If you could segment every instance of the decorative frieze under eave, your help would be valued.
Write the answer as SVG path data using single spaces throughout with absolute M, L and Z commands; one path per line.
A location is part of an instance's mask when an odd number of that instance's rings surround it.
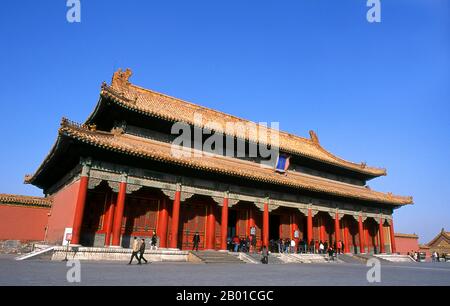
M 106 181 L 114 192 L 118 192 L 120 182 L 127 182 L 127 194 L 137 191 L 143 187 L 147 187 L 159 189 L 172 200 L 174 200 L 176 191 L 181 191 L 180 198 L 182 203 L 194 195 L 210 196 L 218 205 L 222 206 L 224 197 L 228 197 L 228 206 L 231 207 L 242 201 L 254 203 L 259 210 L 264 211 L 264 204 L 268 203 L 269 213 L 280 207 L 287 207 L 297 209 L 307 217 L 309 208 L 313 217 L 320 212 L 326 212 L 335 220 L 337 211 L 340 220 L 345 215 L 353 216 L 358 222 L 360 214 L 365 219 L 372 217 L 378 224 L 380 216 L 389 222 L 392 218 L 392 211 L 376 211 L 366 212 L 354 209 L 352 204 L 333 205 L 327 206 L 327 203 L 321 200 L 316 201 L 312 199 L 302 201 L 291 201 L 276 199 L 267 196 L 267 193 L 260 191 L 255 191 L 253 195 L 239 193 L 239 188 L 227 186 L 219 186 L 218 190 L 214 190 L 209 188 L 189 185 L 187 180 L 183 181 L 183 178 L 169 176 L 169 175 L 145 172 L 139 169 L 131 169 L 105 163 L 99 163 L 94 161 L 89 172 L 90 179 L 89 187 L 92 189 L 99 185 L 102 181 Z

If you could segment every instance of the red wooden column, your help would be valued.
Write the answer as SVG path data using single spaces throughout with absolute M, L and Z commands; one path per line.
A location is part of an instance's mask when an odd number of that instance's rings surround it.
M 362 218 L 360 215 L 358 220 L 359 230 L 359 236 L 360 252 L 358 253 L 365 253 L 364 238 L 364 232 Z
M 119 185 L 119 190 L 117 198 L 117 201 L 114 214 L 113 230 L 112 239 L 112 247 L 120 247 L 120 242 L 122 226 L 122 222 L 124 211 L 126 194 L 127 184 L 127 177 L 123 176 L 121 181 Z
M 77 246 L 80 242 L 81 229 L 84 212 L 86 199 L 88 188 L 89 177 L 90 165 L 84 164 L 82 168 L 82 171 L 79 186 L 73 224 L 71 245 L 72 244 Z
M 168 221 L 169 215 L 167 205 L 167 201 L 164 197 L 161 201 L 161 204 L 160 209 L 158 215 L 158 223 L 157 234 L 160 239 L 160 247 L 162 248 L 166 248 L 167 246 L 167 239 Z
M 105 230 L 106 231 L 105 238 L 105 246 L 110 246 L 111 240 L 112 230 L 113 226 L 114 214 L 116 197 L 114 193 L 112 191 L 110 194 L 110 203 L 108 208 L 107 215 Z
M 319 222 L 320 222 L 319 231 L 319 240 L 323 242 L 324 244 L 326 235 L 325 230 L 325 219 L 323 215 L 320 215 Z
M 395 254 L 396 252 L 395 235 L 394 228 L 393 219 L 391 219 L 390 228 L 390 232 L 391 248 L 391 253 Z
M 226 250 L 227 248 L 227 242 L 228 222 L 228 198 L 226 195 L 223 199 L 223 202 L 221 216 L 221 240 L 220 249 L 222 250 Z
M 263 246 L 269 247 L 269 212 L 268 203 L 264 203 L 263 223 Z
M 292 215 L 292 226 L 291 235 L 292 239 L 294 239 L 296 243 L 296 247 L 298 244 L 299 239 L 295 237 L 295 233 L 298 229 L 298 220 L 296 212 L 294 211 Z
M 383 218 L 380 218 L 379 227 L 380 246 L 380 253 L 385 253 L 385 245 L 384 238 L 383 221 L 384 223 Z
M 210 204 L 208 207 L 207 225 L 206 242 L 206 249 L 210 249 L 211 250 L 215 249 L 215 224 L 216 222 L 214 210 L 214 205 Z
M 364 236 L 365 242 L 367 249 L 368 254 L 370 251 L 370 244 L 369 231 L 367 227 L 367 226 L 368 225 L 363 223 L 364 231 Z
M 172 217 L 171 232 L 171 238 L 169 246 L 171 248 L 177 248 L 178 237 L 179 219 L 180 208 L 181 192 L 180 188 L 179 187 L 175 194 L 175 197 L 173 203 Z
M 343 219 L 343 225 L 342 223 L 344 230 L 344 253 L 350 253 L 349 236 L 349 230 L 348 226 L 347 221 Z
M 253 207 L 249 207 L 248 210 L 248 221 L 247 232 L 247 236 L 250 236 L 251 232 L 251 228 L 255 226 L 254 212 L 254 208 Z
M 308 209 L 307 224 L 307 236 L 308 248 L 309 246 L 309 245 L 313 239 L 313 227 L 312 210 L 310 209 Z
M 334 223 L 335 231 L 335 239 L 336 245 L 337 247 L 337 242 L 341 240 L 340 235 L 340 226 L 339 222 L 340 222 L 339 218 L 339 214 L 337 211 L 335 214 L 335 225 Z

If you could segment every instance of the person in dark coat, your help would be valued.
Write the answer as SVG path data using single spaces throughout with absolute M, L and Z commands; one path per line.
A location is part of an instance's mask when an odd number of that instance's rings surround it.
M 255 235 L 250 236 L 252 237 L 251 242 L 253 254 L 255 252 L 257 244 L 257 240 L 256 235 Z
M 151 239 L 151 250 L 156 249 L 157 249 L 157 242 L 158 238 L 155 231 L 154 233 L 153 231 L 153 235 Z
M 249 252 L 250 251 L 251 243 L 251 239 L 248 235 L 247 238 L 245 240 L 245 248 L 246 252 Z
M 148 262 L 144 257 L 144 255 L 146 247 L 145 239 L 142 239 L 140 244 L 139 251 L 139 257 L 138 262 L 139 260 L 138 264 L 140 265 L 142 264 L 141 261 L 144 260 L 146 265 Z
M 191 250 L 195 250 L 198 251 L 198 249 L 200 241 L 200 237 L 198 232 L 196 232 L 193 238 L 193 249 Z
M 328 248 L 328 252 L 329 260 L 335 260 L 334 256 L 334 252 L 335 252 L 333 248 L 331 246 Z
M 262 263 L 264 264 L 268 264 L 268 250 L 266 246 L 264 246 L 263 245 L 261 254 L 262 256 Z
M 284 242 L 280 237 L 278 240 L 278 253 L 282 253 L 283 251 Z
M 316 249 L 317 249 L 316 246 L 316 242 L 315 240 L 311 240 L 310 242 L 309 249 L 310 247 L 309 252 L 311 253 L 315 253 Z

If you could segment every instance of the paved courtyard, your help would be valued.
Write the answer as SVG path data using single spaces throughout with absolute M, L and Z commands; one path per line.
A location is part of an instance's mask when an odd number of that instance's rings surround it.
M 366 275 L 369 268 L 361 264 L 294 264 L 272 265 L 231 264 L 155 263 L 141 266 L 135 265 L 129 266 L 123 263 L 113 262 L 81 262 L 81 282 L 77 285 L 161 285 L 176 286 L 180 285 L 193 286 L 206 286 L 217 285 L 240 286 L 244 285 L 255 286 L 263 286 L 332 285 L 372 285 L 367 282 Z M 11 285 L 74 285 L 67 282 L 66 275 L 69 269 L 64 262 L 57 262 L 38 260 L 23 261 L 19 262 L 14 260 L 12 256 L 0 256 L 0 286 Z M 450 263 L 390 263 L 381 265 L 381 285 L 450 285 Z

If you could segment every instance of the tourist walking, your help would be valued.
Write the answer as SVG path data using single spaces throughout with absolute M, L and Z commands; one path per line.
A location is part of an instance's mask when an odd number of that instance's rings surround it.
M 132 255 L 130 260 L 128 264 L 129 265 L 130 265 L 135 257 L 138 262 L 139 262 L 138 251 L 139 253 L 140 247 L 139 242 L 137 238 L 138 237 L 134 237 L 133 243 L 132 246 Z
M 334 257 L 334 249 L 330 246 L 328 249 L 328 251 L 329 261 L 333 260 L 333 262 L 335 258 Z
M 341 254 L 342 248 L 342 242 L 340 239 L 337 243 L 337 247 L 336 245 L 337 250 L 337 254 Z
M 282 253 L 283 251 L 283 247 L 284 243 L 282 239 L 280 237 L 278 240 L 278 253 Z
M 296 246 L 295 239 L 292 239 L 291 242 L 291 253 L 296 253 Z
M 231 237 L 228 237 L 227 240 L 227 250 L 231 252 L 233 249 L 232 245 L 232 241 Z
M 251 241 L 252 249 L 253 253 L 255 253 L 257 244 L 257 240 L 256 235 L 252 235 L 251 238 L 252 238 Z
M 155 249 L 156 251 L 158 247 L 157 246 L 158 238 L 155 231 L 154 233 L 153 231 L 153 235 L 151 239 L 151 250 Z
M 262 257 L 262 264 L 268 264 L 268 250 L 266 246 L 263 246 L 262 249 L 262 253 L 261 251 Z
M 234 236 L 233 240 L 234 248 L 234 252 L 238 252 L 239 250 L 239 241 L 240 243 L 238 236 Z
M 311 240 L 309 244 L 309 253 L 315 253 L 315 244 L 314 240 Z
M 246 252 L 248 253 L 250 251 L 251 245 L 251 239 L 248 235 L 246 239 L 245 238 L 245 242 Z
M 289 253 L 290 246 L 291 244 L 290 245 L 290 240 L 288 237 L 285 241 L 284 249 L 284 253 Z
M 139 248 L 139 255 L 138 264 L 140 265 L 143 263 L 140 261 L 144 260 L 146 265 L 148 262 L 144 257 L 144 255 L 146 247 L 145 239 L 143 238 L 141 241 Z
M 320 254 L 324 254 L 324 248 L 325 250 L 324 245 L 320 240 L 319 247 L 319 252 Z
M 193 248 L 192 250 L 198 251 L 200 240 L 200 236 L 198 232 L 197 231 L 193 237 Z

